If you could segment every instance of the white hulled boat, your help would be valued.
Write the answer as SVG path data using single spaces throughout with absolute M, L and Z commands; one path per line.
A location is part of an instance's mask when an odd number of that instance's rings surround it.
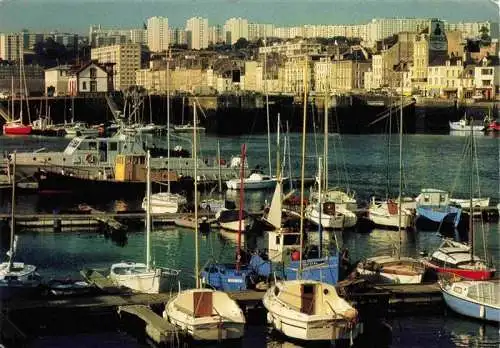
M 229 297 L 226 293 L 210 289 L 201 289 L 200 285 L 198 231 L 198 224 L 195 224 L 195 271 L 196 289 L 192 289 L 180 291 L 168 302 L 163 313 L 163 317 L 182 330 L 188 332 L 195 340 L 210 341 L 219 341 L 229 339 L 238 339 L 244 336 L 245 318 L 243 313 L 235 301 Z M 194 187 L 195 207 L 194 218 L 196 222 L 198 218 L 198 199 L 196 167 L 195 170 L 195 183 Z M 194 132 L 194 151 L 193 152 L 196 158 L 196 132 Z M 194 120 L 196 125 L 196 103 L 194 106 Z
M 465 280 L 448 283 L 446 282 L 440 282 L 441 291 L 446 304 L 454 311 L 458 313 L 472 318 L 500 323 L 500 281 L 496 279 L 485 281 L 469 281 Z
M 96 137 L 99 135 L 99 131 L 97 128 L 93 128 L 89 127 L 86 123 L 80 122 L 75 122 L 75 123 L 65 126 L 64 129 L 66 133 L 66 137 L 74 138 L 75 137 L 82 137 L 87 136 L 92 137 Z
M 253 173 L 248 177 L 243 180 L 243 185 L 245 190 L 258 189 L 267 189 L 274 188 L 277 181 L 276 177 L 263 174 L 259 173 Z M 226 181 L 226 185 L 228 189 L 233 190 L 239 190 L 241 185 L 241 180 L 237 178 Z
M 183 195 L 169 192 L 160 192 L 151 195 L 151 200 L 150 205 L 151 213 L 155 214 L 176 213 L 180 212 L 187 203 L 187 199 Z M 144 197 L 142 204 L 142 207 L 145 211 L 147 207 L 147 197 Z
M 208 289 L 189 289 L 179 293 L 167 303 L 163 316 L 173 324 L 189 334 L 196 340 L 209 341 L 214 341 L 234 339 L 238 339 L 244 336 L 245 318 L 242 311 L 236 302 L 232 299 L 225 292 Z
M 414 226 L 416 201 L 410 198 L 403 198 L 401 213 L 401 223 L 399 220 L 397 197 L 395 200 L 391 199 L 378 201 L 373 197 L 368 210 L 368 219 L 372 221 L 375 225 L 392 228 L 398 228 L 399 224 L 401 228 L 405 229 Z
M 111 265 L 109 278 L 119 286 L 123 286 L 137 292 L 150 293 L 159 293 L 169 290 L 176 280 L 179 274 L 179 270 L 155 266 L 151 265 L 150 244 L 151 222 L 151 211 L 149 201 L 151 194 L 150 169 L 150 155 L 148 151 L 147 156 L 147 165 L 146 224 L 146 263 L 130 262 L 122 262 Z
M 347 339 L 356 337 L 359 329 L 357 311 L 343 299 L 339 297 L 334 286 L 316 281 L 303 280 L 276 282 L 265 294 L 263 300 L 264 307 L 268 310 L 267 320 L 277 330 L 289 337 L 309 341 Z

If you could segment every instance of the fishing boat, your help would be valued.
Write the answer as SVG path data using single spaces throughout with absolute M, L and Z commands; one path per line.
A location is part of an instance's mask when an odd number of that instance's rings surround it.
M 417 226 L 422 229 L 438 230 L 442 228 L 457 228 L 460 220 L 462 209 L 451 204 L 449 192 L 437 189 L 426 189 L 421 189 L 421 193 L 416 197 L 416 211 L 417 215 L 416 222 Z
M 407 284 L 421 283 L 424 275 L 425 269 L 421 264 L 419 260 L 401 255 L 402 238 L 401 229 L 409 226 L 410 221 L 406 221 L 408 214 L 404 211 L 402 198 L 403 180 L 403 164 L 402 146 L 403 132 L 402 128 L 403 122 L 403 118 L 402 101 L 401 104 L 399 124 L 399 188 L 397 204 L 386 207 L 393 209 L 388 212 L 398 218 L 390 221 L 389 219 L 379 221 L 384 223 L 394 222 L 395 226 L 399 232 L 399 241 L 395 255 L 387 255 L 370 257 L 358 263 L 356 270 L 361 277 L 367 278 L 375 282 Z
M 17 249 L 17 237 L 14 230 L 16 225 L 15 220 L 15 194 L 16 184 L 15 175 L 16 167 L 15 165 L 16 161 L 15 154 L 14 152 L 13 165 L 12 195 L 11 206 L 10 249 L 7 252 L 7 261 L 0 263 L 0 299 L 5 300 L 13 297 L 29 295 L 33 294 L 39 287 L 41 283 L 41 279 L 37 271 L 36 266 L 19 262 L 15 262 L 15 256 Z
M 449 126 L 451 131 L 474 131 L 479 132 L 484 130 L 485 129 L 485 125 L 481 124 L 482 125 L 473 124 L 473 120 L 471 118 L 467 118 L 467 114 L 464 114 L 463 118 L 462 118 L 458 121 L 449 121 Z
M 181 271 L 169 268 L 160 267 L 152 265 L 151 258 L 151 214 L 150 203 L 151 192 L 150 155 L 148 151 L 147 156 L 147 184 L 146 195 L 147 199 L 146 214 L 146 263 L 136 262 L 122 262 L 111 265 L 109 278 L 119 286 L 123 286 L 137 292 L 146 293 L 160 293 L 171 289 L 172 284 L 173 284 Z
M 243 338 L 245 323 L 246 321 L 243 313 L 236 302 L 225 293 L 221 291 L 210 289 L 202 289 L 203 281 L 200 279 L 199 262 L 198 225 L 195 223 L 195 289 L 191 289 L 180 291 L 168 301 L 162 316 L 174 325 L 192 336 L 194 340 L 205 341 L 218 341 Z M 198 221 L 198 207 L 197 176 L 195 167 L 195 183 L 194 187 L 195 207 L 194 220 Z M 196 155 L 196 130 L 194 130 L 193 143 L 195 157 Z M 196 125 L 196 115 L 194 121 Z
M 468 280 L 449 282 L 443 281 L 439 282 L 443 297 L 448 307 L 458 313 L 468 317 L 497 323 L 500 322 L 500 281 L 499 279 L 484 281 L 472 281 Z

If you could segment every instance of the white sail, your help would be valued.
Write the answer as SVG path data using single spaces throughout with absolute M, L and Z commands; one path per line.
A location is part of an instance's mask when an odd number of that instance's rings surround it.
M 281 229 L 282 207 L 282 184 L 280 180 L 277 180 L 276 187 L 272 199 L 268 214 L 265 220 L 277 229 Z

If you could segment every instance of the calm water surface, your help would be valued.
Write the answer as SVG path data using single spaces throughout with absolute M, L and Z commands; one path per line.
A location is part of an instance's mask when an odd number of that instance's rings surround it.
M 74 231 L 61 233 L 24 231 L 19 232 L 18 260 L 36 264 L 44 277 L 78 277 L 78 271 L 84 267 L 107 269 L 112 263 L 123 260 L 144 260 L 145 244 L 143 228 L 139 227 L 129 231 L 126 239 L 118 242 L 92 231 Z M 357 195 L 359 202 L 367 201 L 372 194 L 385 196 L 387 189 L 397 196 L 398 178 L 398 137 L 391 137 L 390 154 L 388 155 L 388 138 L 383 135 L 330 135 L 329 170 L 330 185 L 349 186 Z M 467 137 L 445 135 L 410 135 L 404 137 L 404 174 L 406 195 L 416 195 L 424 186 L 449 190 L 457 197 L 468 197 L 468 166 L 462 155 Z M 496 347 L 500 344 L 498 326 L 485 325 L 450 314 L 443 316 L 400 318 L 390 322 L 393 330 L 391 347 Z M 155 264 L 182 269 L 181 281 L 185 287 L 193 285 L 194 245 L 194 233 L 185 228 L 154 228 L 152 238 Z M 118 198 L 102 200 L 89 197 L 32 195 L 18 196 L 16 209 L 20 212 L 48 212 L 75 207 L 80 203 L 87 202 L 99 208 L 117 210 L 138 209 L 142 198 L 123 200 Z M 477 170 L 481 196 L 489 196 L 494 204 L 499 201 L 499 139 L 483 136 L 477 136 Z M 352 232 L 336 233 L 338 243 L 349 248 L 352 261 L 368 256 L 390 251 L 398 242 L 400 236 L 397 231 L 374 230 L 364 234 Z M 260 165 L 267 170 L 267 139 L 264 135 L 221 139 L 221 155 L 226 158 L 238 153 L 242 142 L 247 143 L 250 168 Z M 202 263 L 212 259 L 231 262 L 234 258 L 236 234 L 214 232 L 200 238 L 200 259 Z M 43 147 L 50 149 L 63 149 L 68 140 L 53 138 L 0 138 L 0 151 L 28 151 Z M 497 265 L 500 258 L 500 229 L 498 223 L 476 223 L 476 251 L 483 255 L 483 234 L 486 242 L 487 253 Z M 435 232 L 402 232 L 403 253 L 416 256 L 422 251 L 432 250 L 439 245 L 441 237 Z M 294 344 L 271 338 L 264 327 L 250 327 L 253 332 L 245 340 L 243 346 L 257 346 L 290 347 Z M 306 170 L 307 176 L 313 176 L 317 166 L 317 157 L 323 149 L 322 137 L 311 134 L 308 138 Z M 88 335 L 81 339 L 100 344 L 92 346 L 108 347 L 117 346 L 132 347 L 140 346 L 120 333 L 106 335 L 108 341 Z M 291 139 L 291 166 L 293 175 L 297 176 L 300 169 L 300 135 L 292 134 Z M 260 208 L 265 199 L 269 200 L 273 192 L 250 192 L 245 195 L 246 207 L 251 210 Z M 32 347 L 66 347 L 73 338 L 59 337 L 37 340 Z M 214 157 L 216 152 L 216 138 L 201 136 L 201 156 Z M 0 210 L 6 212 L 10 209 L 10 196 L 0 194 Z M 264 248 L 267 243 L 264 236 L 244 242 Z M 226 197 L 238 201 L 238 193 L 228 193 Z M 288 158 L 285 170 L 288 175 Z M 367 346 L 365 342 L 358 347 Z

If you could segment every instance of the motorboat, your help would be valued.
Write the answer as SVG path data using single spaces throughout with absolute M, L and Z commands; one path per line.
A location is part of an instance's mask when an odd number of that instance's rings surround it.
M 472 198 L 472 206 L 475 208 L 486 208 L 489 206 L 490 202 L 490 198 L 488 197 L 475 197 L 477 198 Z M 450 198 L 450 203 L 461 207 L 467 210 L 470 206 L 470 199 L 454 198 Z
M 216 213 L 215 217 L 220 227 L 230 231 L 235 231 L 236 233 L 239 229 L 240 224 L 239 209 L 223 209 Z M 244 210 L 242 215 L 243 219 L 241 222 L 241 228 L 242 232 L 246 231 L 252 223 L 254 218 L 245 211 Z
M 500 323 L 500 281 L 499 279 L 484 281 L 473 281 L 467 280 L 446 282 L 444 281 L 439 282 L 442 294 L 446 304 L 454 311 L 465 316 L 476 319 L 493 322 Z
M 321 200 L 324 202 L 331 202 L 335 203 L 336 207 L 343 207 L 345 210 L 356 211 L 358 207 L 354 191 L 349 191 L 347 192 L 339 188 L 330 188 L 332 189 L 323 190 L 321 193 Z M 317 202 L 320 200 L 319 196 L 320 196 L 317 190 L 312 190 L 310 196 L 310 202 Z
M 368 209 L 368 219 L 373 222 L 373 225 L 391 228 L 398 228 L 406 229 L 414 226 L 416 201 L 410 198 L 403 198 L 401 210 L 401 221 L 399 218 L 399 214 L 398 199 L 376 200 L 373 196 Z
M 421 283 L 425 269 L 419 261 L 412 258 L 407 257 L 389 256 L 385 255 L 383 256 L 377 256 L 368 258 L 358 263 L 356 270 L 361 277 L 372 281 L 376 283 L 416 284 Z
M 259 173 L 253 173 L 247 178 L 243 179 L 244 190 L 249 190 L 268 189 L 276 187 L 277 178 Z M 233 190 L 240 190 L 241 180 L 238 178 L 229 180 L 225 182 L 228 189 Z
M 263 303 L 268 312 L 267 317 L 268 323 L 276 330 L 291 338 L 308 341 L 347 339 L 353 339 L 358 335 L 360 328 L 358 313 L 350 304 L 339 296 L 334 286 L 316 281 L 306 280 L 293 280 L 291 281 L 279 281 L 269 288 L 263 298 Z
M 87 136 L 92 137 L 97 137 L 99 134 L 99 130 L 96 128 L 89 127 L 86 123 L 80 122 L 75 122 L 75 123 L 65 126 L 64 129 L 66 133 L 66 137 L 70 138 L 79 137 L 83 137 Z
M 449 126 L 451 131 L 474 131 L 479 132 L 483 131 L 486 127 L 482 124 L 480 125 L 472 124 L 474 125 L 469 124 L 473 121 L 463 118 L 458 121 L 449 121 Z
M 443 190 L 433 189 L 422 189 L 420 194 L 416 197 L 416 207 L 417 219 L 416 223 L 423 229 L 427 229 L 438 230 L 445 225 L 451 226 L 452 228 L 456 228 L 460 221 L 462 209 L 451 204 L 449 196 L 449 192 Z
M 197 125 L 196 127 L 190 124 L 185 124 L 183 125 L 177 125 L 173 127 L 174 132 L 177 133 L 193 133 L 193 132 L 195 129 L 197 133 L 204 133 L 205 131 L 205 127 Z
M 465 279 L 478 280 L 484 280 L 491 279 L 495 273 L 495 268 L 488 266 L 486 262 L 476 255 L 471 255 L 470 246 L 450 239 L 444 239 L 438 249 L 433 252 L 430 257 L 425 257 L 421 259 L 422 264 L 427 268 L 434 270 L 436 273 L 453 274 Z
M 187 198 L 180 194 L 168 192 L 160 192 L 151 195 L 151 199 L 150 204 L 152 214 L 163 214 L 168 213 L 172 214 L 180 212 L 187 204 Z M 147 197 L 144 197 L 142 204 L 142 209 L 146 210 L 147 206 Z
M 317 225 L 321 225 L 325 229 L 338 229 L 351 228 L 355 226 L 357 221 L 357 217 L 356 214 L 349 210 L 345 209 L 343 205 L 337 206 L 332 202 L 325 202 L 321 203 L 312 203 L 307 206 L 304 214 L 306 219 Z
M 162 316 L 175 326 L 192 336 L 194 340 L 201 341 L 217 341 L 224 340 L 239 339 L 243 337 L 246 320 L 242 311 L 236 302 L 227 293 L 210 289 L 188 289 L 180 292 L 173 297 L 167 304 Z

